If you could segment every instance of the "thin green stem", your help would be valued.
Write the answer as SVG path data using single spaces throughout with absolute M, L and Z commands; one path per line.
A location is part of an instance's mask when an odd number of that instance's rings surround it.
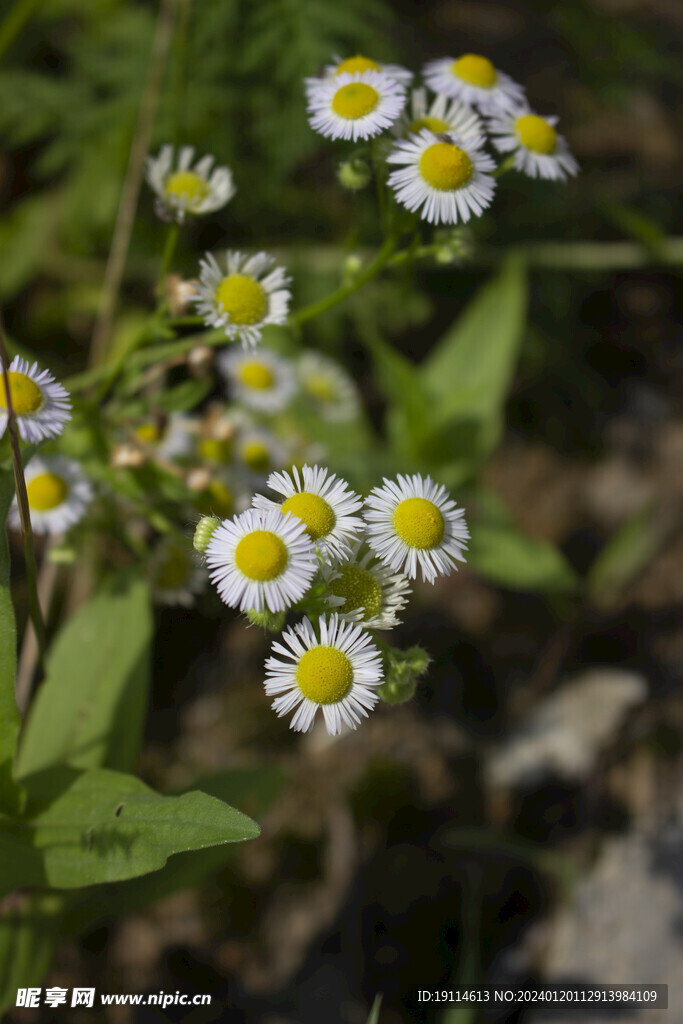
M 390 233 L 373 261 L 349 283 L 343 286 L 317 302 L 305 307 L 290 317 L 290 323 L 297 327 L 326 312 L 333 307 L 343 301 L 377 276 L 388 263 L 396 248 L 397 238 L 395 234 Z
M 515 156 L 514 152 L 504 159 L 501 163 L 493 172 L 493 177 L 498 178 L 502 177 L 506 173 L 514 167 Z
M 38 575 L 29 505 L 20 447 L 20 443 L 16 417 L 13 406 L 9 376 L 9 361 L 5 345 L 4 332 L 0 322 L 0 357 L 4 382 L 6 411 L 7 415 L 7 430 L 10 440 L 17 502 L 20 518 L 24 547 L 26 574 L 28 586 L 30 613 L 34 628 L 37 642 L 39 663 L 42 671 L 44 662 L 45 646 L 45 627 L 38 594 Z
M 160 283 L 160 296 L 163 301 L 163 283 L 169 272 L 179 237 L 179 227 L 178 223 L 174 223 L 169 226 L 162 255 L 159 283 Z

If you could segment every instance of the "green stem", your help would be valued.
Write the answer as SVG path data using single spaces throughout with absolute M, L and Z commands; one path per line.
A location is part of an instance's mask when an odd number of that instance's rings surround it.
M 366 269 L 357 275 L 352 282 L 343 286 L 317 302 L 305 307 L 290 317 L 290 323 L 294 326 L 299 326 L 329 310 L 339 303 L 343 301 L 377 276 L 388 263 L 396 248 L 397 238 L 394 233 L 390 233 L 375 258 Z
M 163 300 L 163 283 L 169 272 L 179 237 L 179 226 L 177 222 L 170 225 L 166 238 L 162 255 L 160 275 L 160 291 Z
M 38 594 L 38 575 L 29 505 L 21 455 L 19 436 L 16 417 L 13 407 L 9 376 L 9 364 L 2 327 L 0 325 L 0 354 L 4 383 L 7 418 L 7 430 L 10 440 L 15 483 L 15 488 L 22 532 L 29 597 L 30 615 L 34 627 L 38 649 L 39 665 L 43 672 L 45 648 L 45 627 Z
M 39 0 L 19 0 L 14 5 L 0 25 L 0 58 L 1 60 L 21 31 L 28 22 L 39 5 Z
M 493 172 L 493 177 L 497 178 L 501 177 L 514 167 L 515 155 L 516 154 L 512 153 L 502 161 L 500 165 Z

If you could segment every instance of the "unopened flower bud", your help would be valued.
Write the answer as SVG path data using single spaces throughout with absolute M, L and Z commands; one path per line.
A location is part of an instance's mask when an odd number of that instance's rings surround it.
M 214 350 L 208 345 L 198 344 L 189 352 L 187 360 L 187 366 L 189 371 L 194 377 L 201 378 L 207 378 L 211 373 L 214 362 Z
M 420 647 L 414 647 L 404 651 L 393 648 L 389 650 L 386 661 L 385 670 L 385 681 L 378 689 L 378 694 L 383 701 L 391 705 L 407 702 L 413 698 L 418 681 L 426 671 L 430 662 L 429 654 Z
M 115 469 L 124 468 L 139 468 L 145 464 L 147 460 L 146 454 L 136 445 L 129 443 L 125 443 L 114 446 L 110 461 L 111 467 Z
M 371 180 L 372 175 L 370 167 L 366 161 L 359 158 L 355 158 L 341 163 L 338 169 L 338 180 L 342 187 L 354 191 L 358 191 L 367 187 Z
M 181 317 L 188 309 L 190 300 L 197 295 L 198 280 L 185 280 L 178 274 L 170 274 L 165 278 L 164 287 L 165 295 L 169 305 L 169 310 L 172 317 Z
M 186 485 L 190 490 L 202 492 L 208 490 L 212 479 L 210 470 L 205 467 L 195 467 L 188 470 L 185 480 Z
M 212 536 L 216 529 L 220 524 L 220 520 L 215 517 L 206 516 L 201 519 L 197 525 L 193 540 L 193 548 L 203 555 L 206 551 Z
M 269 610 L 259 611 L 252 609 L 246 612 L 246 616 L 250 623 L 260 627 L 269 632 L 276 634 L 282 632 L 285 621 L 285 612 L 271 613 Z
M 57 565 L 74 565 L 78 557 L 76 551 L 71 545 L 62 544 L 48 549 L 47 554 L 47 558 L 50 563 Z
M 345 258 L 343 266 L 343 276 L 345 281 L 351 281 L 359 274 L 363 267 L 363 262 L 360 256 L 352 253 Z

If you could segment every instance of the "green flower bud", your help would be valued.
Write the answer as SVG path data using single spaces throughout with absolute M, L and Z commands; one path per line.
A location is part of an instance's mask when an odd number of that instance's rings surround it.
M 48 561 L 57 565 L 73 565 L 77 561 L 78 555 L 76 550 L 71 546 L 67 544 L 63 544 L 48 549 L 47 554 Z
M 285 619 L 285 612 L 272 613 L 266 610 L 260 612 L 252 609 L 246 612 L 247 618 L 252 625 L 259 626 L 268 632 L 275 633 L 280 633 L 284 627 Z
M 378 689 L 378 694 L 381 700 L 391 705 L 407 702 L 413 698 L 418 681 L 426 671 L 431 659 L 425 650 L 419 647 L 414 647 L 404 651 L 392 648 L 387 651 L 385 666 L 385 681 Z
M 212 536 L 216 529 L 221 524 L 218 518 L 210 516 L 204 516 L 198 523 L 194 534 L 193 543 L 194 549 L 203 555 L 207 549 Z
M 342 187 L 354 191 L 358 191 L 367 187 L 371 180 L 371 170 L 366 161 L 358 158 L 355 158 L 340 164 L 338 171 L 338 180 Z

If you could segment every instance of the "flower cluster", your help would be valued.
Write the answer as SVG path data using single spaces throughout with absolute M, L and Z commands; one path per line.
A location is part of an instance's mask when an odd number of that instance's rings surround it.
M 579 169 L 563 137 L 556 132 L 557 117 L 541 117 L 530 108 L 521 86 L 500 70 L 485 56 L 468 53 L 429 61 L 422 71 L 425 84 L 408 92 L 413 73 L 395 65 L 380 66 L 375 60 L 360 55 L 328 65 L 320 77 L 304 79 L 310 126 L 327 138 L 356 141 L 373 139 L 388 130 L 395 140 L 388 152 L 381 145 L 374 150 L 389 167 L 388 183 L 398 203 L 432 224 L 458 224 L 480 215 L 492 202 L 499 172 L 494 153 L 507 154 L 509 165 L 531 177 L 565 180 Z M 363 164 L 357 157 L 342 166 L 340 180 L 351 188 L 363 188 Z M 430 102 L 428 89 L 434 94 Z
M 251 508 L 229 519 L 200 522 L 195 546 L 204 553 L 211 578 L 225 604 L 249 614 L 252 620 L 281 624 L 281 613 L 293 610 L 313 616 L 286 630 L 266 664 L 266 693 L 275 697 L 273 706 L 280 716 L 294 711 L 290 727 L 301 732 L 311 728 L 318 708 L 322 710 L 328 733 L 339 733 L 342 721 L 353 729 L 376 703 L 389 664 L 400 664 L 404 679 L 408 662 L 386 649 L 382 655 L 371 632 L 395 627 L 410 594 L 410 581 L 419 575 L 432 584 L 439 575 L 448 575 L 464 557 L 468 534 L 463 512 L 440 485 L 418 475 L 387 480 L 371 491 L 365 501 L 349 487 L 348 483 L 321 466 L 305 466 L 271 474 L 266 484 L 275 497 L 254 494 Z
M 25 471 L 26 493 L 33 531 L 37 534 L 61 535 L 81 521 L 92 499 L 93 493 L 91 484 L 77 461 L 57 455 L 33 456 Z M 71 403 L 67 392 L 48 370 L 40 370 L 36 362 L 32 364 L 17 355 L 9 365 L 7 375 L 11 404 L 21 441 L 36 445 L 60 436 L 71 417 Z M 0 438 L 5 434 L 9 417 L 5 381 L 0 379 Z M 12 528 L 18 529 L 22 526 L 16 496 L 9 511 L 8 522 Z

